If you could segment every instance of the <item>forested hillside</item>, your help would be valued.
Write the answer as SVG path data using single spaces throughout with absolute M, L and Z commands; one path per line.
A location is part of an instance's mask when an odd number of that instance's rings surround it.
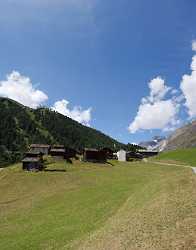
M 67 146 L 70 146 L 76 149 L 82 149 L 85 147 L 92 147 L 96 148 L 107 147 L 114 148 L 114 144 L 118 148 L 126 146 L 120 143 L 108 136 L 94 129 L 84 126 L 77 122 L 56 112 L 50 110 L 46 108 L 41 108 L 34 111 L 35 117 L 46 130 L 51 132 L 49 133 L 59 142 L 57 143 L 63 144 Z
M 117 149 L 127 145 L 122 144 L 108 136 L 94 129 L 84 126 L 73 120 L 47 108 L 31 109 L 24 106 L 12 100 L 5 98 L 0 98 L 0 165 L 3 165 L 14 162 L 21 158 L 21 156 L 25 150 L 27 150 L 28 145 L 32 143 L 47 143 L 49 144 L 58 143 L 78 149 L 81 149 L 85 147 L 94 147 L 98 148 L 103 147 L 108 147 L 113 148 L 115 144 Z

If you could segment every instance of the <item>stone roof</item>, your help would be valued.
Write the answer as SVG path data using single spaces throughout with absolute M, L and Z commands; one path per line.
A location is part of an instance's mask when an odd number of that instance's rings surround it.
M 98 152 L 99 150 L 98 149 L 90 148 L 84 148 L 84 151 L 91 151 Z
M 40 148 L 50 148 L 50 145 L 44 144 L 32 144 L 31 143 L 30 148 L 37 148 L 35 147 Z
M 50 152 L 61 152 L 65 153 L 65 149 L 51 149 Z
M 40 160 L 36 157 L 27 157 L 23 159 L 22 162 L 39 162 Z
M 56 144 L 57 145 L 53 145 L 52 148 L 56 149 L 57 148 L 64 148 L 64 145 L 60 145 Z

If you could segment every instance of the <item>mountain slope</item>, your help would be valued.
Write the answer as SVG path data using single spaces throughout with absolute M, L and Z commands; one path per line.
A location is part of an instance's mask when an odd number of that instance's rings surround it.
M 165 147 L 164 150 L 167 151 L 178 149 L 182 149 L 187 148 L 196 147 L 196 121 L 193 121 L 193 122 L 183 127 L 176 130 L 168 139 Z
M 47 108 L 31 109 L 20 104 L 12 100 L 5 98 L 0 98 L 0 165 L 7 163 L 14 162 L 20 159 L 22 153 L 26 150 L 28 145 L 32 143 L 45 143 L 49 144 L 58 143 L 78 149 L 81 149 L 85 147 L 109 147 L 113 148 L 115 143 L 116 148 L 125 147 L 125 145 L 94 129 L 84 126 L 73 120 Z

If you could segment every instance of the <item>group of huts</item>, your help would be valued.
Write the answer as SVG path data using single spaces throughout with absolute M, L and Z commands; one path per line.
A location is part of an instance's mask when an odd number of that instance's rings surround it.
M 54 146 L 43 144 L 33 144 L 29 146 L 29 151 L 25 153 L 24 158 L 22 161 L 23 165 L 23 170 L 30 170 L 28 171 L 35 170 L 43 170 L 44 166 L 43 161 L 43 156 L 46 155 L 50 155 L 53 159 L 57 161 L 60 160 L 65 160 L 71 158 L 76 157 L 77 151 L 71 148 L 66 147 L 63 145 L 52 145 Z
M 44 155 L 50 155 L 55 161 L 64 160 L 68 160 L 72 158 L 77 158 L 77 155 L 81 155 L 82 160 L 88 162 L 94 162 L 105 163 L 109 159 L 116 159 L 119 161 L 123 162 L 127 161 L 131 159 L 143 159 L 144 157 L 148 157 L 153 156 L 157 154 L 157 152 L 151 152 L 146 151 L 136 152 L 128 152 L 122 149 L 116 152 L 109 148 L 96 149 L 90 148 L 86 148 L 81 152 L 79 152 L 74 149 L 67 147 L 63 145 L 56 145 L 50 146 L 52 145 L 38 144 L 33 144 L 29 146 L 29 151 L 25 153 L 24 159 L 22 160 L 23 166 L 23 170 L 33 171 L 34 170 L 40 171 L 44 169 L 43 158 Z

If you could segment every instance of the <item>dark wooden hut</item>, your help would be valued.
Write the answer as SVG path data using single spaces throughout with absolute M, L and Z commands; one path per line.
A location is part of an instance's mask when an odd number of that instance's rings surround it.
M 143 158 L 142 154 L 141 154 L 137 152 L 134 152 L 130 151 L 126 153 L 127 162 L 128 161 L 135 159 L 139 159 L 137 160 L 141 159 L 139 160 L 143 159 Z
M 52 148 L 50 151 L 50 155 L 56 160 L 64 160 L 65 158 L 65 149 L 59 148 L 61 149 Z
M 29 148 L 30 148 L 30 152 L 39 153 L 43 153 L 44 155 L 48 155 L 50 150 L 50 145 L 44 144 L 31 144 Z
M 101 150 L 104 151 L 106 155 L 107 159 L 112 159 L 115 157 L 113 156 L 114 152 L 112 149 L 106 147 Z
M 34 152 L 29 151 L 24 153 L 24 158 L 27 157 L 32 157 L 35 158 L 33 157 L 38 158 L 41 160 L 43 160 L 43 156 L 44 154 L 40 152 L 36 152 L 32 151 Z
M 83 159 L 84 161 L 93 162 L 105 163 L 107 160 L 107 156 L 105 151 L 101 150 L 93 149 L 85 148 L 84 151 L 83 155 Z
M 32 171 L 39 171 L 43 170 L 43 165 L 38 157 L 25 157 L 22 161 L 23 166 L 23 170 Z
M 63 145 L 55 144 L 57 145 L 53 145 L 52 148 L 53 149 L 65 149 L 65 146 Z
M 76 156 L 78 152 L 74 149 L 69 147 L 65 147 L 65 158 L 68 159 L 72 158 L 76 158 Z
M 143 150 L 139 150 L 138 153 L 142 155 L 143 158 L 147 158 L 152 157 L 158 155 L 159 152 L 153 151 Z

